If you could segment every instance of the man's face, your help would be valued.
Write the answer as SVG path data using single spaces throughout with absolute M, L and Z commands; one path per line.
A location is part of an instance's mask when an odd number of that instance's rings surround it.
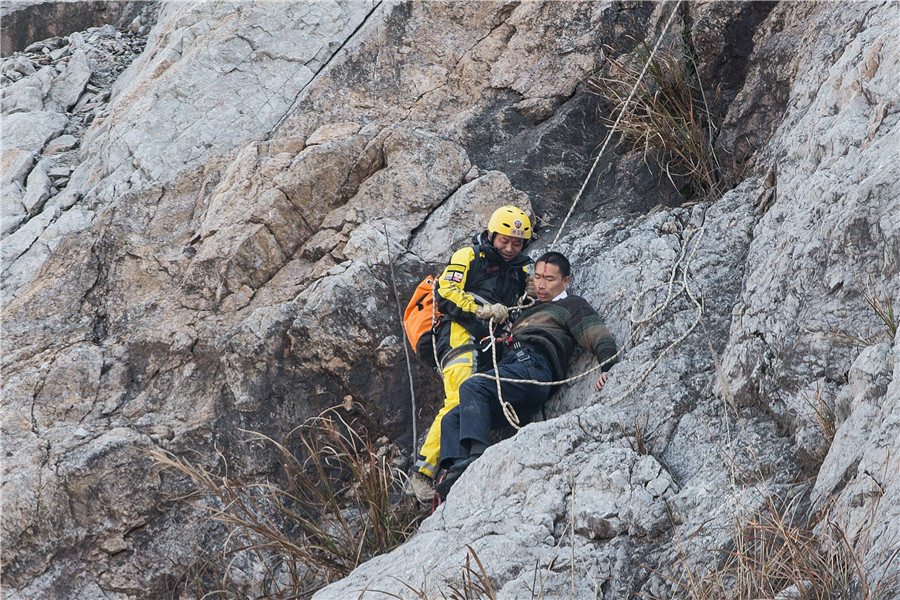
M 497 249 L 504 261 L 509 261 L 516 257 L 522 250 L 524 246 L 524 240 L 520 238 L 515 238 L 501 234 L 495 233 L 492 243 L 493 247 Z
M 537 293 L 537 297 L 539 301 L 551 301 L 563 291 L 565 290 L 570 280 L 569 276 L 563 277 L 557 265 L 544 262 L 538 262 L 535 267 L 534 281 Z

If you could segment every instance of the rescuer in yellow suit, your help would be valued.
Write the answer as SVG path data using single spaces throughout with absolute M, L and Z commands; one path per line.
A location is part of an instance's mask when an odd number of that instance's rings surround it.
M 516 305 L 525 292 L 529 281 L 526 267 L 532 260 L 522 253 L 532 236 L 532 228 L 528 215 L 514 206 L 505 206 L 496 210 L 490 218 L 487 229 L 473 238 L 472 245 L 456 251 L 439 278 L 436 293 L 437 308 L 444 316 L 435 331 L 435 343 L 443 379 L 445 401 L 429 430 L 418 457 L 409 485 L 410 491 L 422 502 L 430 502 L 433 496 L 433 482 L 440 456 L 441 421 L 446 413 L 459 404 L 459 386 L 471 375 L 487 365 L 491 358 L 488 325 L 492 317 L 495 324 L 503 323 L 508 315 L 508 307 Z

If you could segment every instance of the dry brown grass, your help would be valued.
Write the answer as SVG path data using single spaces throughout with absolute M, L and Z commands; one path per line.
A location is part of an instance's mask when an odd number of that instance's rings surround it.
M 604 73 L 590 80 L 589 89 L 612 105 L 611 115 L 623 114 L 617 129 L 623 143 L 631 143 L 632 150 L 640 150 L 646 159 L 656 161 L 685 200 L 704 200 L 721 193 L 720 166 L 713 147 L 715 131 L 714 113 L 698 79 L 693 61 L 689 56 L 678 56 L 670 52 L 659 52 L 652 57 L 646 43 L 639 43 L 634 53 L 610 60 Z M 647 66 L 647 76 L 639 80 L 643 67 Z M 611 127 L 615 121 L 613 117 L 604 117 Z M 676 180 L 686 180 L 686 184 L 676 184 Z M 628 99 L 633 88 L 636 92 Z
M 900 548 L 885 557 L 869 557 L 874 519 L 856 535 L 850 535 L 840 507 L 833 500 L 807 523 L 786 516 L 797 512 L 792 505 L 777 507 L 771 497 L 765 509 L 748 518 L 735 518 L 732 525 L 733 549 L 719 551 L 725 559 L 718 567 L 705 573 L 696 572 L 683 556 L 681 573 L 675 577 L 654 571 L 670 582 L 677 591 L 673 598 L 688 600 L 756 600 L 777 598 L 781 600 L 894 600 L 900 596 L 900 582 L 896 570 Z M 879 569 L 870 568 L 872 558 L 878 559 Z M 874 518 L 876 501 L 871 507 Z
M 187 477 L 196 490 L 182 500 L 201 510 L 221 528 L 216 551 L 198 551 L 196 563 L 186 570 L 181 586 L 193 586 L 201 596 L 220 598 L 305 598 L 331 581 L 344 577 L 360 564 L 401 544 L 414 530 L 423 515 L 415 504 L 402 496 L 403 473 L 393 467 L 393 447 L 378 452 L 364 432 L 356 429 L 332 409 L 294 429 L 283 444 L 256 432 L 247 432 L 251 441 L 262 442 L 276 451 L 283 473 L 277 484 L 270 481 L 247 481 L 229 473 L 227 461 L 220 455 L 221 468 L 215 472 L 190 462 L 187 458 L 163 451 L 150 452 L 157 464 Z

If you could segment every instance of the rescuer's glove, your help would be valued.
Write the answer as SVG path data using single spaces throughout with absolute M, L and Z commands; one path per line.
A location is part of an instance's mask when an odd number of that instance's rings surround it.
M 502 323 L 508 318 L 508 310 L 506 306 L 499 303 L 488 305 L 481 305 L 477 307 L 475 313 L 476 317 L 486 320 L 492 319 L 496 323 Z

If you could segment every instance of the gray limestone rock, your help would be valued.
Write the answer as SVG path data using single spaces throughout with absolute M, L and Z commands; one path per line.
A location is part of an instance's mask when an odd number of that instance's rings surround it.
M 85 88 L 92 75 L 92 69 L 86 54 L 80 47 L 69 58 L 63 69 L 54 81 L 49 96 L 49 109 L 65 113 L 75 105 Z
M 589 76 L 608 62 L 609 43 L 643 32 L 654 43 L 673 5 L 536 2 L 420 2 L 213 3 L 165 2 L 144 51 L 121 76 L 97 58 L 131 62 L 128 33 L 99 28 L 33 47 L 34 73 L 20 60 L 2 85 L 38 88 L 44 100 L 64 97 L 63 73 L 82 51 L 94 73 L 69 114 L 32 110 L 34 97 L 13 101 L 4 116 L 2 365 L 4 593 L 12 597 L 166 598 L 194 593 L 179 577 L 198 564 L 201 543 L 221 553 L 226 536 L 197 509 L 170 499 L 193 491 L 187 481 L 154 466 L 144 452 L 160 448 L 246 480 L 278 482 L 281 469 L 268 450 L 246 442 L 248 429 L 278 439 L 325 406 L 340 406 L 409 453 L 412 417 L 426 428 L 443 395 L 419 363 L 413 363 L 419 414 L 412 416 L 394 285 L 402 296 L 483 225 L 493 206 L 510 203 L 536 212 L 533 257 L 550 247 L 607 131 L 599 119 L 611 110 L 588 92 Z M 666 38 L 679 53 L 692 38 L 704 84 L 728 96 L 715 148 L 737 184 L 718 197 L 687 200 L 625 144 L 608 151 L 556 244 L 573 262 L 572 290 L 592 303 L 625 350 L 601 393 L 593 390 L 594 372 L 560 387 L 543 417 L 489 447 L 409 541 L 315 593 L 318 600 L 437 589 L 457 579 L 470 547 L 478 554 L 500 598 L 547 597 L 672 597 L 687 568 L 703 578 L 734 545 L 732 526 L 801 488 L 800 510 L 819 509 L 856 541 L 870 575 L 894 576 L 900 497 L 900 346 L 866 297 L 900 307 L 900 175 L 897 162 L 900 68 L 896 5 L 883 3 L 702 4 L 685 7 Z M 24 194 L 35 211 L 42 201 L 44 166 L 68 184 L 27 221 Z M 833 407 L 833 439 L 822 428 L 814 407 Z M 78 145 L 52 152 L 47 143 L 65 130 Z M 585 375 L 595 361 L 582 352 L 570 372 Z
M 34 152 L 38 152 L 42 150 L 47 142 L 61 133 L 67 122 L 65 115 L 51 112 L 29 112 L 5 115 L 3 123 L 4 127 L 4 146 Z M 8 140 L 9 146 L 5 146 Z
M 35 73 L 35 67 L 29 59 L 23 56 L 18 56 L 4 62 L 0 72 L 5 76 L 13 80 L 17 80 Z
M 68 151 L 78 145 L 78 139 L 73 135 L 61 135 L 44 147 L 44 155 L 46 156 Z
M 127 55 L 128 48 L 138 47 L 140 40 L 132 36 L 126 39 L 112 27 L 100 27 L 86 36 L 76 33 L 66 38 L 55 38 L 44 43 L 30 45 L 23 54 L 17 54 L 3 61 L 5 71 L 19 73 L 19 80 L 4 86 L 3 105 L 4 155 L 17 149 L 45 156 L 40 162 L 41 168 L 31 171 L 29 188 L 25 190 L 25 180 L 19 181 L 21 161 L 5 157 L 4 162 L 14 161 L 16 167 L 11 174 L 17 183 L 4 185 L 3 236 L 11 234 L 39 210 L 45 201 L 69 183 L 70 164 L 80 162 L 76 155 L 66 155 L 77 145 L 86 125 L 95 117 L 94 112 L 109 96 L 97 86 L 112 85 L 110 77 L 122 69 L 134 57 Z M 27 257 L 6 274 L 17 273 L 13 280 L 4 281 L 4 298 L 14 296 L 20 287 L 36 274 L 49 252 L 60 240 L 46 240 L 40 252 L 33 245 Z M 66 209 L 85 194 L 76 190 L 51 204 Z M 50 231 L 69 231 L 68 227 L 46 229 L 44 236 Z M 48 162 L 50 156 L 58 156 L 58 160 Z M 64 130 L 70 133 L 56 137 Z M 69 226 L 77 221 L 70 219 Z
M 48 167 L 46 159 L 42 159 L 31 171 L 27 178 L 25 192 L 21 201 L 29 216 L 32 216 L 41 210 L 44 203 L 50 195 L 51 181 L 48 175 Z
M 0 208 L 0 235 L 5 236 L 14 231 L 26 220 L 27 214 L 21 200 L 21 189 L 11 186 L 2 188 L 3 202 Z
M 530 199 L 523 193 L 513 188 L 508 179 L 501 171 L 488 171 L 462 186 L 433 212 L 423 226 L 417 233 L 410 246 L 410 251 L 423 261 L 429 263 L 440 263 L 448 259 L 453 250 L 469 245 L 473 235 L 486 229 L 490 216 L 497 207 L 505 205 L 515 206 L 533 215 Z
M 90 184 L 78 190 L 93 204 L 106 204 L 130 190 L 138 191 L 152 182 L 171 181 L 174 174 L 200 162 L 225 154 L 253 137 L 269 134 L 292 105 L 297 95 L 372 10 L 373 2 L 332 2 L 305 5 L 285 14 L 279 6 L 246 2 L 231 6 L 197 2 L 166 2 L 149 42 L 151 50 L 141 55 L 134 67 L 119 78 L 111 98 L 82 143 L 85 158 L 80 175 Z M 101 27 L 89 35 L 71 34 L 68 44 L 56 49 L 73 51 L 69 58 L 59 57 L 60 74 L 50 81 L 41 80 L 48 110 L 66 110 L 75 105 L 93 71 L 109 59 L 107 39 L 119 40 Z M 28 148 L 39 149 L 33 122 L 22 126 L 5 119 L 5 131 L 12 127 Z M 35 275 L 41 263 L 32 262 L 31 276 Z M 60 116 L 33 118 L 58 122 Z M 241 18 L 231 18 L 237 8 Z M 19 99 L 9 109 L 17 109 Z M 47 66 L 29 79 L 42 74 Z M 60 132 L 56 130 L 41 142 Z
M 2 261 L 0 268 L 4 274 L 10 269 L 14 262 L 28 250 L 46 228 L 59 214 L 58 209 L 50 208 L 42 212 L 35 218 L 30 220 L 23 226 L 19 228 L 16 232 L 5 238 L 0 246 L 0 254 Z M 4 277 L 4 286 L 8 283 Z
M 129 166 L 133 158 L 140 162 L 142 171 L 155 180 L 166 179 L 211 152 L 218 154 L 256 136 L 270 132 L 306 84 L 371 10 L 369 2 L 332 2 L 300 6 L 286 14 L 279 6 L 245 2 L 233 6 L 194 2 L 166 2 L 149 41 L 152 51 L 144 54 L 117 84 L 109 117 L 86 141 L 99 140 L 109 169 Z M 228 18 L 237 6 L 241 19 Z M 144 93 L 149 86 L 156 91 L 151 97 Z M 251 70 L 241 65 L 254 64 Z
M 10 185 L 24 185 L 27 176 L 34 164 L 35 160 L 35 155 L 33 152 L 14 147 L 4 148 L 2 156 L 2 171 L 0 171 L 0 183 L 4 188 Z
M 22 112 L 35 112 L 43 109 L 43 99 L 44 93 L 37 77 L 28 77 L 4 88 L 2 100 L 2 113 L 6 114 L 10 114 Z
M 0 173 L 0 191 L 4 200 L 0 206 L 0 236 L 4 237 L 16 229 L 27 218 L 27 212 L 22 202 L 26 179 L 34 164 L 35 153 L 17 148 L 10 148 L 3 151 Z

